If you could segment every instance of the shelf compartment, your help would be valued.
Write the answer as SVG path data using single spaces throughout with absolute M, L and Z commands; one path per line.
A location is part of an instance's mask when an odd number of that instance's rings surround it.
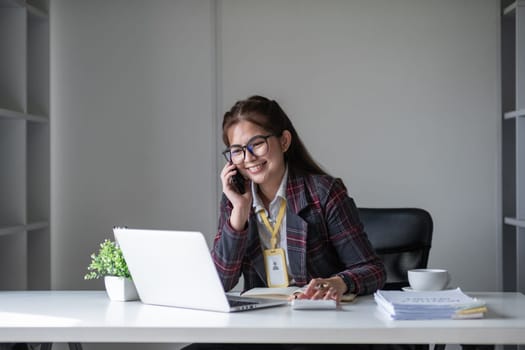
M 50 169 L 49 128 L 47 124 L 36 124 L 32 123 L 27 125 L 27 196 L 27 222 L 32 222 L 45 221 L 49 218 L 50 212 L 49 204 L 50 200 Z
M 25 169 L 26 145 L 26 123 L 15 120 L 10 120 L 0 119 L 0 163 L 2 166 L 0 173 L 0 227 L 14 226 L 25 222 L 26 216 L 26 173 Z
M 525 0 L 517 0 L 515 25 L 516 35 L 516 72 L 516 110 L 521 110 L 525 109 L 525 38 Z
M 50 229 L 44 226 L 48 223 L 33 223 L 34 230 L 28 231 L 27 236 L 27 289 L 32 290 L 49 290 L 51 277 L 50 272 L 51 261 L 50 254 Z M 41 226 L 40 228 L 36 229 L 37 226 Z
M 517 231 L 516 244 L 517 266 L 516 276 L 517 280 L 517 290 L 523 293 L 525 290 L 525 227 L 518 227 L 516 231 Z
M 504 119 L 502 122 L 502 213 L 504 217 L 516 217 L 516 156 L 516 119 Z
M 501 48 L 502 52 L 501 59 L 502 97 L 502 111 L 512 111 L 516 110 L 516 20 L 515 16 L 503 16 L 501 22 Z
M 2 7 L 2 11 L 0 11 L 0 43 L 2 43 L 2 53 L 0 56 L 0 106 L 12 110 L 21 111 L 25 111 L 26 103 L 26 24 L 27 15 L 25 8 L 15 7 Z M 1 0 L 3 4 L 14 3 Z
M 0 275 L 5 277 L 0 279 L 0 290 L 25 290 L 27 287 L 27 234 L 25 231 L 21 231 L 16 234 L 4 235 L 0 236 Z
M 517 118 L 516 121 L 516 188 L 516 217 L 521 218 L 525 218 L 525 118 Z
M 49 22 L 41 19 L 45 18 L 45 14 L 35 16 L 30 14 L 27 18 L 27 113 L 31 115 L 37 115 L 45 117 L 49 115 L 49 85 L 50 81 L 49 72 Z
M 512 225 L 503 225 L 502 232 L 502 247 L 504 253 L 502 257 L 502 265 L 503 289 L 505 291 L 516 291 L 517 283 L 516 279 L 517 267 L 516 245 L 517 237 L 516 232 L 516 228 Z

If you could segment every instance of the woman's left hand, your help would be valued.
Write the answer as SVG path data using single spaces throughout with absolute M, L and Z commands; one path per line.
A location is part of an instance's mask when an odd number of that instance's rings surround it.
M 334 276 L 326 279 L 322 278 L 318 278 L 312 279 L 306 288 L 302 293 L 298 293 L 294 295 L 295 298 L 300 299 L 334 299 L 338 304 L 341 300 L 343 294 L 347 291 L 347 287 L 342 278 L 338 276 Z

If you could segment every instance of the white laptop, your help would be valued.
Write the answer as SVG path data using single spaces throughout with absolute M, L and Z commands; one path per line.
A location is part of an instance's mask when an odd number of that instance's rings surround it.
M 113 229 L 117 241 L 121 248 L 139 295 L 142 302 L 148 304 L 226 312 L 249 310 L 259 308 L 283 305 L 288 302 L 281 300 L 259 299 L 227 295 L 224 291 L 204 237 L 200 232 L 149 230 L 122 228 Z

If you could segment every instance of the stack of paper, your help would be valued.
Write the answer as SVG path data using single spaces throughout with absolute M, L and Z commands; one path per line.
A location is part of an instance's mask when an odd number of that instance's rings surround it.
M 482 318 L 487 309 L 484 301 L 470 297 L 463 293 L 460 288 L 450 290 L 422 292 L 385 291 L 381 289 L 375 293 L 374 297 L 379 309 L 392 319 L 397 320 L 449 319 L 459 319 Z

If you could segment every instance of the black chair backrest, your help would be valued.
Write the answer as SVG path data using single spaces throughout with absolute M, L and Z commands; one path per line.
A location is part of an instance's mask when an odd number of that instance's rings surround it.
M 359 208 L 359 215 L 369 239 L 376 252 L 384 262 L 387 274 L 387 280 L 384 289 L 399 289 L 408 285 L 407 270 L 427 267 L 433 232 L 433 222 L 431 216 L 427 211 L 417 208 Z

